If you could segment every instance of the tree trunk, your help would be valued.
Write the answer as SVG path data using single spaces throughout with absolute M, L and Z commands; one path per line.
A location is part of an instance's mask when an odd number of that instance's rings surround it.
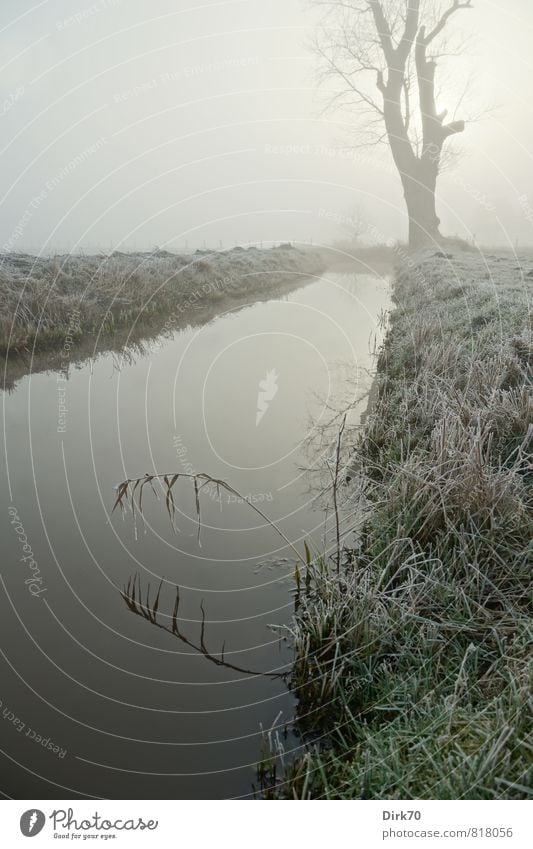
M 388 86 L 385 107 L 385 118 L 391 151 L 401 179 L 409 222 L 409 247 L 414 250 L 427 245 L 434 245 L 441 237 L 439 230 L 440 221 L 436 213 L 435 193 L 440 161 L 440 148 L 436 147 L 420 159 L 415 156 L 402 128 L 399 95 L 394 90 L 391 98 L 392 85 Z
M 440 222 L 436 212 L 436 202 L 435 198 L 437 170 L 418 160 L 415 167 L 413 176 L 402 174 L 402 180 L 409 221 L 409 247 L 414 250 L 427 246 L 432 247 L 439 243 L 441 236 L 439 228 Z

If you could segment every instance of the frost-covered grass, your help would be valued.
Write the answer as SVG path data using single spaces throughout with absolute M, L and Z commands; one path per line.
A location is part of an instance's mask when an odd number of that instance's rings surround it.
M 161 251 L 145 254 L 124 254 L 116 252 L 109 256 L 61 256 L 45 259 L 19 254 L 5 254 L 0 264 L 0 355 L 57 349 L 63 346 L 66 336 L 77 342 L 89 334 L 104 333 L 160 318 L 162 327 L 178 323 L 203 304 L 261 294 L 280 285 L 308 275 L 321 273 L 325 265 L 319 251 L 286 245 L 267 250 L 237 248 L 223 252 L 198 252 L 190 257 Z
M 524 798 L 532 794 L 531 681 L 532 400 L 531 396 L 532 332 L 530 306 L 533 278 L 533 260 L 518 262 L 510 255 L 444 254 L 432 252 L 419 255 L 414 266 L 398 273 L 388 334 L 378 363 L 378 398 L 353 449 L 367 511 L 363 532 L 357 540 L 345 539 L 345 565 L 338 576 L 316 563 L 309 593 L 301 597 L 292 630 L 296 651 L 293 686 L 299 698 L 299 728 L 311 741 L 306 756 L 291 764 L 273 795 L 295 798 L 470 799 Z

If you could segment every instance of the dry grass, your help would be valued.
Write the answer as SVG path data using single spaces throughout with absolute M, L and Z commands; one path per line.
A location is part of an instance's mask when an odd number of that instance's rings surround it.
M 304 276 L 321 273 L 325 266 L 319 251 L 285 246 L 271 250 L 239 249 L 218 253 L 198 252 L 192 256 L 182 256 L 159 251 L 148 254 L 124 254 L 116 252 L 108 256 L 62 256 L 46 259 L 16 254 L 4 255 L 0 268 L 0 356 L 62 348 L 67 338 L 69 343 L 78 342 L 89 334 L 106 333 L 126 326 L 134 331 L 136 324 L 159 317 L 162 329 L 168 329 L 200 308 L 202 304 L 259 294 Z
M 395 286 L 395 308 L 378 368 L 378 398 L 353 451 L 367 513 L 362 536 L 342 543 L 350 550 L 339 575 L 317 562 L 309 592 L 300 599 L 292 631 L 296 654 L 292 685 L 299 699 L 298 722 L 309 743 L 307 754 L 286 769 L 282 782 L 265 794 L 293 798 L 524 798 L 532 794 L 531 685 L 531 436 L 531 329 L 528 300 L 532 282 L 508 259 L 491 258 L 486 267 L 475 255 L 433 256 L 420 256 L 416 268 L 400 273 Z

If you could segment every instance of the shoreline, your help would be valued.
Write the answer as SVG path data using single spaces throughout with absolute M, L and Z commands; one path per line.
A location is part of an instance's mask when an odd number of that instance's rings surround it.
M 116 252 L 108 256 L 80 256 L 68 255 L 44 259 L 22 254 L 5 254 L 0 265 L 0 293 L 2 297 L 2 311 L 0 315 L 0 356 L 10 358 L 30 353 L 58 350 L 67 343 L 78 342 L 88 335 L 104 334 L 141 322 L 159 322 L 160 333 L 169 330 L 199 308 L 218 301 L 266 293 L 295 279 L 322 273 L 327 265 L 319 249 L 294 247 L 287 244 L 266 250 L 237 248 L 221 252 L 198 251 L 192 256 L 159 251 L 141 254 Z
M 69 366 L 108 352 L 134 357 L 146 353 L 163 338 L 178 329 L 207 323 L 222 312 L 281 295 L 300 286 L 305 279 L 323 274 L 327 266 L 319 249 L 299 249 L 287 245 L 266 250 L 235 249 L 221 253 L 199 253 L 191 257 L 165 253 L 113 255 L 109 257 L 64 257 L 42 260 L 26 255 L 7 255 L 0 267 L 0 283 L 4 304 L 0 320 L 0 358 L 4 373 L 2 388 L 10 392 L 24 375 L 48 371 L 68 371 Z
M 334 575 L 318 556 L 312 565 L 308 589 L 300 598 L 292 628 L 295 650 L 292 689 L 298 699 L 296 727 L 305 739 L 324 741 L 308 745 L 306 753 L 287 768 L 279 784 L 263 788 L 265 798 L 523 799 L 531 795 L 530 758 L 525 741 L 528 727 L 528 636 L 531 619 L 530 541 L 532 537 L 530 452 L 531 426 L 531 329 L 527 320 L 533 281 L 512 257 L 455 253 L 451 256 L 428 251 L 416 256 L 413 267 L 400 269 L 393 290 L 394 309 L 378 363 L 376 394 L 364 427 L 353 448 L 360 470 L 358 485 L 368 507 L 360 541 L 344 539 L 344 567 Z

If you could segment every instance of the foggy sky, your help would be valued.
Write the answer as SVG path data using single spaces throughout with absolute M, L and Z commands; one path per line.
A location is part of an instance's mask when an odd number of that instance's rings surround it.
M 303 0 L 218 0 L 45 0 L 41 2 L 2 0 L 0 15 L 2 70 L 0 75 L 1 183 L 0 248 L 40 252 L 148 249 L 158 246 L 173 250 L 286 240 L 325 243 L 342 235 L 338 225 L 344 217 L 357 215 L 388 238 L 405 238 L 406 224 L 399 181 L 385 152 L 350 149 L 355 136 L 347 114 L 323 113 L 323 94 L 316 88 L 316 58 L 309 49 L 316 13 Z M 501 245 L 533 244 L 533 130 L 530 59 L 533 36 L 533 7 L 530 0 L 477 1 L 474 8 L 453 21 L 477 37 L 466 63 L 476 66 L 476 88 L 494 108 L 475 124 L 469 124 L 459 143 L 465 154 L 459 166 L 440 179 L 438 206 L 443 232 Z

